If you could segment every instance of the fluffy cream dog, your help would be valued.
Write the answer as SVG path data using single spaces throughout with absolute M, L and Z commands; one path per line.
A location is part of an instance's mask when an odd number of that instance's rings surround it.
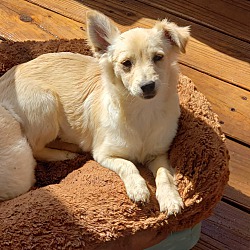
M 20 123 L 24 133 L 28 140 L 35 158 L 49 161 L 69 159 L 75 157 L 75 153 L 49 148 L 45 146 L 58 137 L 63 141 L 78 144 L 83 151 L 91 151 L 95 160 L 103 166 L 116 172 L 124 182 L 128 196 L 135 202 L 148 202 L 150 194 L 145 181 L 141 176 L 135 165 L 138 162 L 147 165 L 156 178 L 156 194 L 161 211 L 167 211 L 168 215 L 180 212 L 183 203 L 175 185 L 173 171 L 167 159 L 167 152 L 176 132 L 180 113 L 178 97 L 176 88 L 178 76 L 177 59 L 179 52 L 184 52 L 189 35 L 189 27 L 180 27 L 165 20 L 159 22 L 151 29 L 136 28 L 121 34 L 117 28 L 106 16 L 92 10 L 87 15 L 88 38 L 95 57 L 91 57 L 69 53 L 59 53 L 45 54 L 31 61 L 13 68 L 0 79 L 0 101 L 8 103 L 20 119 Z M 0 170 L 1 178 L 8 177 L 10 170 Z M 0 161 L 5 161 L 1 156 Z M 8 168 L 4 164 L 2 168 Z

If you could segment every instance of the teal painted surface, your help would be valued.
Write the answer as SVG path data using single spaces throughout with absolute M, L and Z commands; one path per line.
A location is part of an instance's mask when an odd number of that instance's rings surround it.
M 198 241 L 200 237 L 201 227 L 201 223 L 200 223 L 191 228 L 187 229 L 180 232 L 176 232 L 169 235 L 166 239 L 162 241 L 158 244 L 152 247 L 145 249 L 146 250 L 190 250 Z

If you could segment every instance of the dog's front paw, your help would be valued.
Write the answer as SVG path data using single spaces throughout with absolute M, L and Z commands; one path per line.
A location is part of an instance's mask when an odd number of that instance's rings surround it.
M 156 195 L 156 196 L 159 203 L 161 213 L 162 212 L 167 212 L 167 215 L 170 216 L 170 215 L 180 213 L 181 210 L 184 206 L 182 199 L 180 196 L 180 195 L 176 189 L 175 188 L 171 188 L 171 189 L 167 186 L 168 187 L 164 186 L 157 188 Z
M 145 180 L 138 174 L 132 174 L 134 175 L 129 175 L 127 179 L 124 181 L 127 193 L 130 199 L 134 201 L 135 202 L 148 202 L 150 197 L 150 193 L 147 187 Z

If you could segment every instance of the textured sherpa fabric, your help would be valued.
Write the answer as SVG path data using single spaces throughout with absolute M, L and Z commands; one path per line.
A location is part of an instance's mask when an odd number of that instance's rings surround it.
M 161 241 L 172 231 L 179 231 L 193 226 L 210 215 L 214 207 L 221 197 L 229 175 L 228 165 L 229 155 L 224 142 L 225 138 L 221 131 L 217 116 L 212 112 L 210 104 L 202 94 L 198 92 L 190 79 L 185 76 L 180 75 L 178 90 L 180 98 L 181 114 L 178 133 L 172 145 L 169 155 L 172 166 L 176 169 L 178 189 L 185 203 L 185 207 L 181 214 L 167 218 L 165 213 L 159 213 L 159 207 L 155 195 L 155 183 L 152 174 L 142 166 L 138 166 L 142 175 L 146 180 L 151 193 L 150 203 L 144 204 L 135 204 L 127 197 L 124 185 L 120 178 L 113 172 L 100 166 L 99 164 L 92 160 L 89 154 L 83 155 L 74 160 L 61 162 L 49 163 L 39 162 L 36 171 L 37 183 L 33 190 L 12 200 L 0 203 L 0 250 L 37 249 L 117 249 L 140 250 L 151 246 Z M 81 40 L 61 41 L 12 43 L 0 43 L 0 70 L 2 74 L 14 65 L 31 59 L 41 54 L 49 52 L 68 51 L 86 54 L 90 53 L 85 41 Z

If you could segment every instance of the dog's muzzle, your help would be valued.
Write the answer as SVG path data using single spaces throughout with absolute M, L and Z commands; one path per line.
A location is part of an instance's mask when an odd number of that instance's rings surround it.
M 142 95 L 144 99 L 149 99 L 153 98 L 156 94 L 155 86 L 155 82 L 154 81 L 150 81 L 141 86 L 142 92 L 143 95 Z

